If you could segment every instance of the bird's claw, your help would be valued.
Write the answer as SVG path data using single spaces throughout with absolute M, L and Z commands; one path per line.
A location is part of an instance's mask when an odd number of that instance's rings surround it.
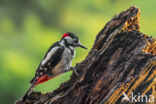
M 77 76 L 81 76 L 80 75 L 74 67 L 71 67 L 71 68 Z

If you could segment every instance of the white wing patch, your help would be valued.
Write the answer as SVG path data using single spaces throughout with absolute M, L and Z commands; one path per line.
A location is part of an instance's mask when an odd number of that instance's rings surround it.
M 41 65 L 45 65 L 52 56 L 57 50 L 59 47 L 58 46 L 54 48 L 53 48 L 49 51 L 47 55 L 42 62 Z

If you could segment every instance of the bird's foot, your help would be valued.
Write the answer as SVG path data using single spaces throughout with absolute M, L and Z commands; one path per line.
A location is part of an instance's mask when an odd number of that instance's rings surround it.
M 79 76 L 80 76 L 80 75 L 74 67 L 71 67 L 70 70 L 73 70 L 76 75 Z

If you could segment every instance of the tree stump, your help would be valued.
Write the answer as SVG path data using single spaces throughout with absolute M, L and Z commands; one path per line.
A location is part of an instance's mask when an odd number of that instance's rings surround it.
M 20 102 L 20 100 L 15 103 L 18 104 L 138 104 L 139 100 L 143 104 L 156 104 L 156 44 L 156 40 L 149 37 L 139 31 L 139 26 L 138 22 L 140 17 L 140 10 L 135 7 L 130 7 L 128 10 L 124 11 L 117 15 L 112 18 L 98 34 L 95 40 L 94 46 L 93 46 L 85 60 L 78 64 L 75 67 L 81 75 L 79 77 L 73 74 L 70 79 L 70 80 L 62 84 L 59 88 L 52 92 L 44 94 L 42 94 L 39 92 L 32 92 L 25 102 Z M 136 95 L 135 100 L 132 98 L 132 94 Z M 145 94 L 147 97 L 142 98 Z M 154 100 L 155 102 L 149 102 Z

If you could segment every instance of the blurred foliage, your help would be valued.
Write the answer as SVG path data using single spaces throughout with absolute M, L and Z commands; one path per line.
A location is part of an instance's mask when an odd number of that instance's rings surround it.
M 32 78 L 37 68 L 45 53 L 52 43 L 59 40 L 62 34 L 69 31 L 75 33 L 79 36 L 82 43 L 86 45 L 89 49 L 87 51 L 82 49 L 76 49 L 77 51 L 76 57 L 73 61 L 73 67 L 77 63 L 82 61 L 88 53 L 94 42 L 95 37 L 98 32 L 102 29 L 106 22 L 107 22 L 116 14 L 128 8 L 132 5 L 138 6 L 141 10 L 141 18 L 140 23 L 142 32 L 152 36 L 156 36 L 155 30 L 156 24 L 156 5 L 156 0 L 94 0 L 0 0 L 0 63 L 0 85 L 1 83 L 0 92 L 0 104 L 10 104 L 23 95 L 29 87 L 29 82 Z M 36 90 L 44 92 L 51 91 L 59 87 L 60 83 L 68 81 L 72 72 L 68 72 L 42 85 L 37 86 Z

